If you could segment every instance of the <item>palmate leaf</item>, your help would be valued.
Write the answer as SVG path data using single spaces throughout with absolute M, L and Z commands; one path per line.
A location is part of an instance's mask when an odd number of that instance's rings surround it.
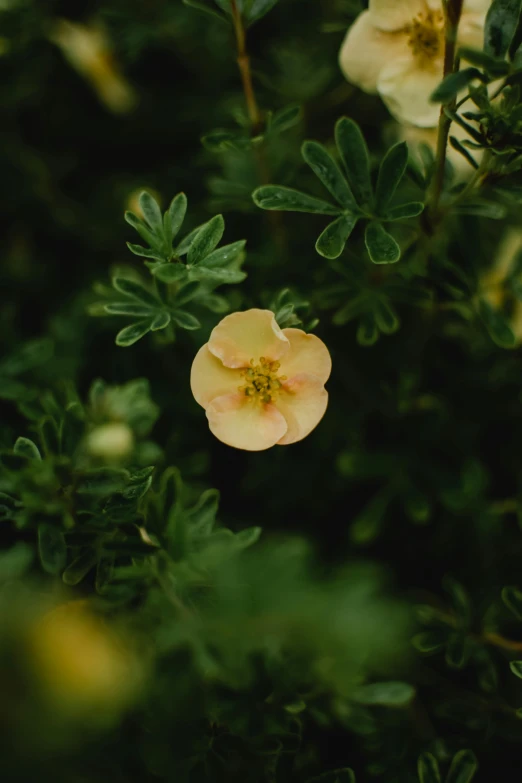
M 120 292 L 154 309 L 158 308 L 159 300 L 139 283 L 133 280 L 127 279 L 128 278 L 115 277 L 112 281 L 113 287 Z

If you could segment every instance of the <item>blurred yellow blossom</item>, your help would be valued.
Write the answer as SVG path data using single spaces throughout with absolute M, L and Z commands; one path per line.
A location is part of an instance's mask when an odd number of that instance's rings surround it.
M 441 106 L 430 102 L 430 95 L 443 78 L 444 38 L 444 21 L 442 0 L 369 0 L 369 8 L 361 13 L 348 31 L 339 54 L 340 66 L 346 78 L 368 93 L 379 94 L 392 114 L 400 121 L 423 127 L 436 127 Z M 482 49 L 485 16 L 492 0 L 465 0 L 458 34 L 461 45 Z
M 197 402 L 205 409 L 211 431 L 221 441 L 236 448 L 252 451 L 264 450 L 276 445 L 287 445 L 303 439 L 316 427 L 326 411 L 328 396 L 324 386 L 331 372 L 331 359 L 327 348 L 319 338 L 294 328 L 280 329 L 272 312 L 268 310 L 252 309 L 227 315 L 213 330 L 208 343 L 200 349 L 193 362 L 191 374 L 191 388 Z
M 522 301 L 516 297 L 508 284 L 508 277 L 513 276 L 518 277 L 516 268 L 522 259 L 522 228 L 515 228 L 511 227 L 507 232 L 500 244 L 494 263 L 480 279 L 479 290 L 479 297 L 485 301 L 494 309 L 502 312 L 508 316 L 510 326 L 514 334 L 518 345 L 522 344 Z
M 92 715 L 98 719 L 102 719 L 124 708 L 136 694 L 140 678 L 136 659 L 118 636 L 112 631 L 89 609 L 87 600 L 79 600 L 65 603 L 49 611 L 33 625 L 30 635 L 30 650 L 33 667 L 45 697 L 58 709 L 72 715 Z
M 114 113 L 125 113 L 133 109 L 137 102 L 134 90 L 122 74 L 114 57 L 109 39 L 103 28 L 96 25 L 83 25 L 59 18 L 54 24 L 49 37 L 62 51 L 68 61 L 91 85 L 107 108 Z
M 129 455 L 134 446 L 134 436 L 130 427 L 125 422 L 112 422 L 95 427 L 89 434 L 87 438 L 87 448 L 91 456 L 108 460 L 108 461 L 121 459 Z

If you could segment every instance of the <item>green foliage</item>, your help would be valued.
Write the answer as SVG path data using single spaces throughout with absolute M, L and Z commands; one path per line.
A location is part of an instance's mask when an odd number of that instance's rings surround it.
M 390 264 L 399 260 L 401 253 L 399 245 L 382 226 L 383 222 L 396 221 L 420 215 L 423 209 L 421 202 L 396 204 L 391 205 L 393 197 L 405 174 L 408 156 L 407 144 L 402 142 L 389 149 L 381 164 L 374 194 L 371 177 L 369 155 L 366 143 L 359 127 L 353 120 L 345 117 L 336 122 L 335 137 L 338 154 L 344 166 L 343 171 L 324 146 L 314 141 L 306 141 L 301 148 L 302 156 L 323 185 L 338 202 L 338 206 L 290 188 L 274 185 L 265 185 L 257 189 L 253 194 L 254 203 L 261 208 L 269 210 L 306 212 L 318 214 L 339 215 L 322 233 L 314 246 L 320 255 L 328 259 L 335 259 L 341 256 L 354 228 L 360 220 L 369 220 L 365 230 L 365 243 L 371 262 L 378 264 Z
M 120 316 L 133 316 L 141 319 L 118 331 L 115 344 L 122 347 L 132 346 L 148 333 L 164 331 L 164 342 L 174 341 L 175 326 L 188 331 L 201 328 L 200 320 L 183 307 L 190 304 L 215 310 L 215 296 L 213 292 L 219 285 L 241 283 L 247 276 L 240 268 L 245 258 L 245 240 L 218 247 L 226 227 L 222 215 L 218 215 L 189 233 L 176 245 L 172 245 L 183 223 L 188 206 L 183 192 L 174 197 L 167 211 L 162 216 L 158 203 L 148 192 L 142 192 L 139 201 L 143 219 L 130 212 L 125 212 L 125 219 L 150 246 L 149 248 L 129 243 L 126 244 L 133 254 L 148 259 L 145 263 L 153 277 L 152 290 L 144 286 L 141 281 L 119 277 L 113 277 L 112 286 L 124 298 L 119 301 L 107 301 L 94 306 L 94 311 Z
M 15 783 L 40 780 L 56 783 L 356 783 L 468 783 L 516 771 L 522 732 L 521 438 L 522 242 L 520 227 L 522 151 L 522 30 L 519 1 L 495 0 L 489 5 L 483 50 L 459 45 L 456 59 L 463 67 L 443 80 L 433 96 L 444 108 L 441 126 L 449 138 L 446 160 L 432 144 L 430 131 L 398 127 L 380 98 L 345 82 L 337 62 L 346 30 L 369 4 L 360 0 L 190 0 L 150 3 L 104 0 L 89 10 L 27 0 L 4 0 L 0 12 L 3 212 L 0 331 L 0 687 L 0 779 Z M 281 328 L 315 331 L 333 357 L 326 413 L 317 428 L 299 443 L 259 453 L 234 452 L 210 434 L 205 412 L 192 398 L 189 373 L 194 357 L 225 313 L 268 308 Z M 120 318 L 115 348 L 109 318 Z M 131 94 L 127 109 L 113 99 Z

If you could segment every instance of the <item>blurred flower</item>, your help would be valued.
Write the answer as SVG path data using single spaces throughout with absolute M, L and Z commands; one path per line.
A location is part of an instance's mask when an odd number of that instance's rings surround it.
M 522 228 L 510 228 L 501 242 L 493 264 L 481 278 L 479 285 L 479 292 L 480 298 L 488 303 L 494 309 L 508 314 L 509 323 L 518 344 L 522 344 L 522 301 L 516 296 L 510 284 L 511 280 L 518 284 L 520 290 L 520 286 L 522 254 Z
M 87 449 L 92 456 L 108 460 L 118 460 L 129 455 L 134 446 L 134 439 L 133 432 L 127 424 L 115 422 L 102 425 L 97 427 L 89 433 L 87 440 Z
M 122 709 L 135 697 L 140 679 L 137 661 L 130 651 L 122 642 L 88 607 L 87 601 L 81 600 L 64 603 L 48 612 L 32 627 L 29 640 L 32 664 L 44 695 L 55 708 L 70 715 L 92 715 L 97 721 Z
M 444 37 L 444 19 L 441 0 L 369 0 L 369 8 L 361 13 L 348 31 L 339 55 L 340 66 L 346 78 L 368 93 L 378 93 L 397 120 L 422 127 L 436 127 L 441 106 L 430 102 L 429 97 L 443 77 Z M 458 44 L 482 49 L 485 16 L 492 0 L 465 0 L 458 35 Z
M 108 109 L 115 113 L 125 113 L 133 109 L 136 104 L 136 96 L 133 89 L 122 74 L 114 57 L 109 39 L 103 29 L 94 25 L 82 25 L 63 19 L 55 21 L 50 34 L 50 38 L 62 51 L 64 55 L 73 67 L 89 82 Z
M 285 445 L 299 441 L 308 435 L 320 421 L 327 407 L 328 395 L 324 387 L 331 370 L 331 359 L 327 348 L 319 338 L 294 328 L 280 329 L 272 312 L 268 310 L 253 309 L 226 316 L 212 331 L 209 342 L 200 349 L 193 362 L 191 374 L 191 388 L 197 402 L 205 409 L 211 431 L 220 440 L 233 447 L 253 451 L 264 450 L 277 444 Z

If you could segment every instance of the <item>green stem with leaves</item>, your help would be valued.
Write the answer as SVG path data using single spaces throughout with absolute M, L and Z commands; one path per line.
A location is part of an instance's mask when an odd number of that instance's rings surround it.
M 445 110 L 446 106 L 442 105 L 440 114 L 438 128 L 436 155 L 436 164 L 428 200 L 428 213 L 431 227 L 437 222 L 439 215 L 439 205 L 443 189 L 448 140 L 451 122 Z M 456 72 L 460 66 L 456 53 L 457 38 L 458 28 L 462 11 L 463 0 L 445 0 L 443 4 L 444 8 L 445 26 L 444 78 Z M 456 97 L 447 107 L 454 110 L 456 106 Z

